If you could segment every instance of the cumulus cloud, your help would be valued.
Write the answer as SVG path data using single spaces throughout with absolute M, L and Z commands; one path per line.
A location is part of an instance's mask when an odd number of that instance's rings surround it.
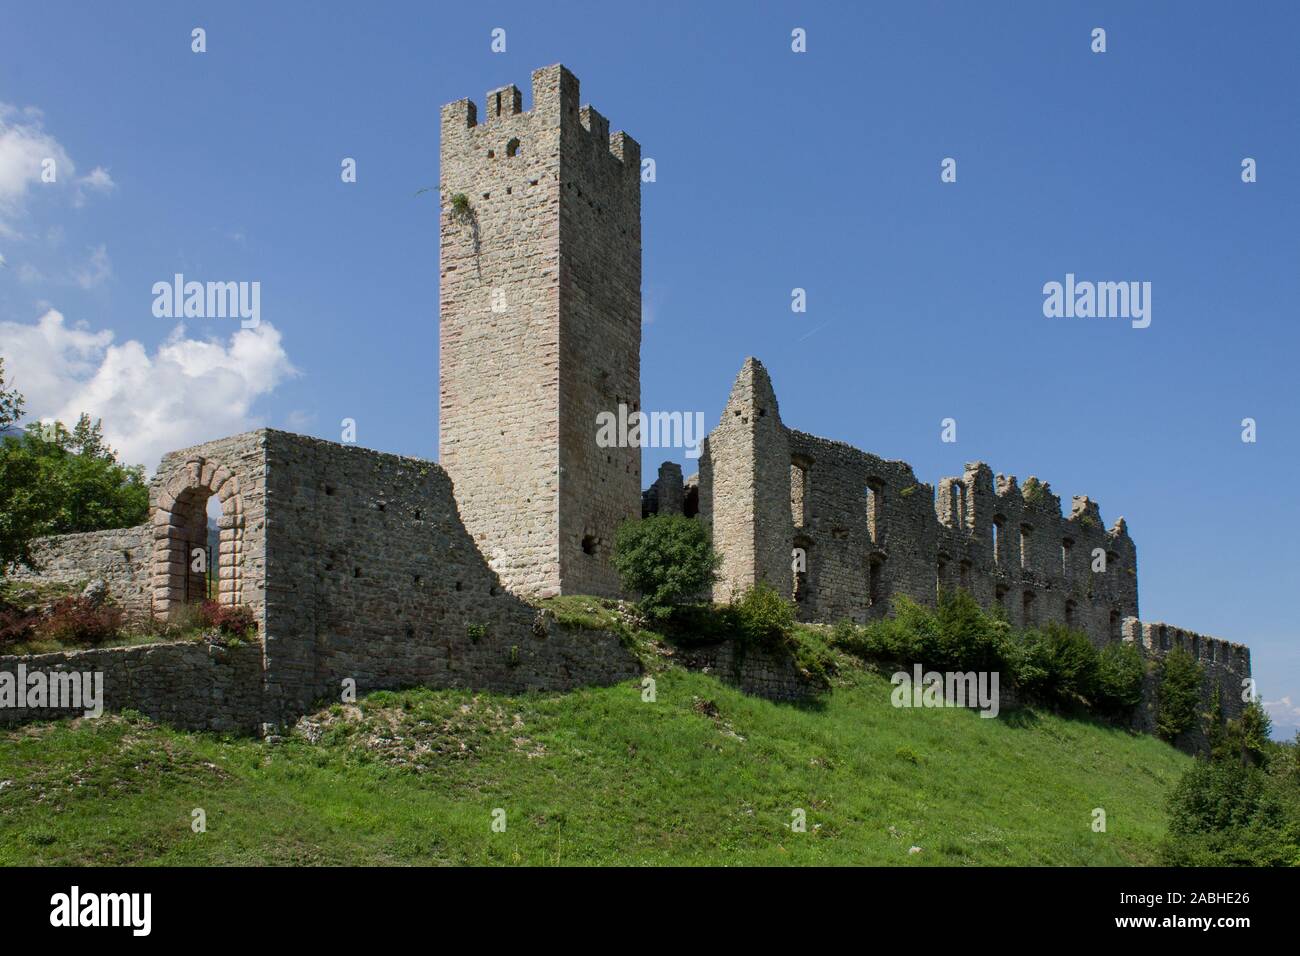
M 253 428 L 259 424 L 252 410 L 255 401 L 273 391 L 281 382 L 297 374 L 282 345 L 280 333 L 266 320 L 254 329 L 234 329 L 228 340 L 188 338 L 184 325 L 177 325 L 165 341 L 151 352 L 136 339 L 116 343 L 110 330 L 91 331 L 82 324 L 70 326 L 60 312 L 50 309 L 34 324 L 0 322 L 0 354 L 5 360 L 6 377 L 26 395 L 28 414 L 37 419 L 56 418 L 70 424 L 83 411 L 103 420 L 105 437 L 127 463 L 142 463 L 152 472 L 164 452 Z
M 1264 701 L 1263 706 L 1273 722 L 1275 731 L 1300 729 L 1300 706 L 1295 705 L 1290 696 L 1284 696 L 1276 701 Z

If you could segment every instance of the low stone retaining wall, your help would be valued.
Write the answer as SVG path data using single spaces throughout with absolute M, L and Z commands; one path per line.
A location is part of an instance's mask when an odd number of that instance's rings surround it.
M 255 642 L 233 646 L 190 643 L 155 644 L 18 656 L 0 656 L 0 726 L 9 727 L 32 721 L 83 715 L 84 707 L 66 708 L 17 706 L 31 700 L 35 686 L 68 685 L 72 675 L 82 675 L 82 683 L 102 674 L 102 707 L 105 712 L 132 709 L 182 729 L 230 732 L 257 732 L 262 716 L 262 646 Z
M 32 545 L 33 556 L 40 570 L 33 570 L 20 566 L 7 574 L 11 581 L 79 585 L 98 579 L 105 582 L 115 603 L 132 616 L 144 616 L 150 612 L 149 563 L 152 551 L 152 529 L 148 524 L 134 527 L 38 538 Z
M 711 674 L 745 693 L 777 701 L 803 701 L 811 698 L 823 688 L 803 676 L 793 661 L 788 658 L 760 648 L 738 648 L 734 640 L 681 651 L 679 660 L 686 668 Z

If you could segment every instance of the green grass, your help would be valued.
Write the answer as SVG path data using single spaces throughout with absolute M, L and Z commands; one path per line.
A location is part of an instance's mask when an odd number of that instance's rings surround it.
M 371 694 L 356 707 L 334 706 L 303 721 L 298 731 L 277 743 L 178 732 L 129 715 L 35 725 L 0 735 L 0 864 L 659 864 L 1122 865 L 1156 863 L 1166 794 L 1189 760 L 1158 740 L 1091 723 L 1031 712 L 990 721 L 966 710 L 909 710 L 890 707 L 887 679 L 862 670 L 846 671 L 819 704 L 796 708 L 745 696 L 709 676 L 670 669 L 657 674 L 657 702 L 642 702 L 639 681 L 570 693 L 518 696 L 420 690 Z M 1106 810 L 1108 833 L 1092 832 L 1092 810 Z M 806 811 L 807 833 L 789 829 L 794 809 Z M 191 832 L 193 809 L 206 812 L 207 833 Z M 506 832 L 491 831 L 493 809 L 506 810 Z

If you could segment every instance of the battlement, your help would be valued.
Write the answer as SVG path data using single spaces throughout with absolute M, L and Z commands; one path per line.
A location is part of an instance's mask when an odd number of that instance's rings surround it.
M 531 110 L 517 86 L 508 85 L 489 90 L 482 114 L 469 99 L 446 105 L 442 110 L 440 285 L 440 459 L 456 482 L 458 500 L 467 526 L 509 588 L 541 597 L 558 593 L 618 594 L 618 579 L 609 562 L 617 525 L 641 513 L 640 453 L 636 447 L 598 448 L 595 424 L 601 414 L 640 408 L 641 263 L 639 145 L 624 132 L 610 134 L 608 120 L 591 106 L 579 106 L 579 80 L 559 64 L 533 71 Z
M 622 168 L 639 174 L 640 148 L 636 141 L 624 131 L 610 132 L 610 122 L 591 105 L 580 105 L 579 80 L 560 63 L 534 70 L 531 83 L 532 109 L 523 110 L 523 93 L 513 83 L 487 91 L 481 116 L 476 103 L 468 97 L 442 106 L 441 124 L 444 140 L 463 141 L 467 147 L 492 149 L 492 159 L 498 156 L 513 157 L 512 148 L 519 148 L 524 144 L 508 139 L 497 148 L 488 144 L 499 134 L 562 130 L 571 137 L 581 137 L 612 158 Z

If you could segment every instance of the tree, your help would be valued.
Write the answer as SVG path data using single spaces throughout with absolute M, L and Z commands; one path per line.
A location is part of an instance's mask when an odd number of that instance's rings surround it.
M 14 388 L 5 390 L 4 367 L 4 360 L 0 357 L 0 432 L 16 424 L 21 418 L 25 404 L 24 397 Z
M 1217 681 L 1212 692 L 1210 711 L 1207 717 L 1206 735 L 1211 760 L 1223 760 L 1230 754 L 1231 746 L 1228 739 L 1228 729 L 1222 704 L 1221 689 Z
M 1180 647 L 1176 647 L 1165 656 L 1162 663 L 1158 690 L 1157 731 L 1170 742 L 1195 725 L 1200 697 L 1200 689 L 1203 678 L 1203 668 L 1189 653 Z
M 713 549 L 707 529 L 697 520 L 678 515 L 652 517 L 625 522 L 617 530 L 612 563 L 619 574 L 625 589 L 641 595 L 640 606 L 647 617 L 663 620 L 669 616 L 673 608 L 687 598 L 701 593 L 713 582 L 721 559 Z
M 1141 703 L 1144 672 L 1144 666 L 1141 654 L 1133 644 L 1124 642 L 1106 644 L 1098 655 L 1098 705 L 1102 710 L 1115 715 L 1128 715 Z
M 0 575 L 18 564 L 35 567 L 31 548 L 34 539 L 44 535 L 90 531 L 135 525 L 144 521 L 148 513 L 148 492 L 142 466 L 124 467 L 103 439 L 102 422 L 82 413 L 71 432 L 60 422 L 30 426 L 21 436 L 7 435 L 0 439 Z M 21 416 L 25 402 L 16 389 L 5 390 L 0 366 L 0 425 L 11 426 Z
M 1233 754 L 1237 755 L 1244 766 L 1267 767 L 1269 760 L 1270 735 L 1272 730 L 1271 719 L 1258 700 L 1247 703 L 1240 718 L 1228 722 L 1226 737 Z

